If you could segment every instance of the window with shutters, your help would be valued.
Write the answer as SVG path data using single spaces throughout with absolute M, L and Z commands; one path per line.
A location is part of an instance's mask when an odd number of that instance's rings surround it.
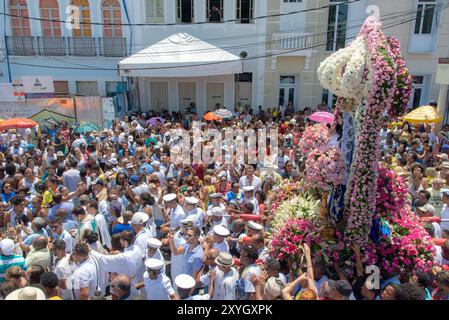
M 42 19 L 43 19 L 41 23 L 42 27 L 42 32 L 43 36 L 48 37 L 61 37 L 61 26 L 59 21 L 60 19 L 58 0 L 40 0 L 40 14 Z
M 163 23 L 165 19 L 164 10 L 164 0 L 146 0 L 146 16 L 147 22 L 154 23 Z
M 71 0 L 71 5 L 73 6 L 77 6 L 79 9 L 79 14 L 80 12 L 79 19 L 80 23 L 79 28 L 74 28 L 73 31 L 73 36 L 76 37 L 90 37 L 92 36 L 91 21 L 90 14 L 89 1 L 87 0 Z
M 102 4 L 102 10 L 103 24 L 104 22 L 103 29 L 103 36 L 109 38 L 122 38 L 121 13 L 121 8 L 118 0 L 104 0 Z
M 11 20 L 12 34 L 15 36 L 31 36 L 30 20 L 28 19 L 29 13 L 27 4 L 27 0 L 10 0 L 10 8 Z

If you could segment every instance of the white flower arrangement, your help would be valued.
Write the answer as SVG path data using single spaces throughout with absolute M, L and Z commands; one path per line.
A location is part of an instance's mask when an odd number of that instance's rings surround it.
M 315 220 L 319 214 L 319 208 L 320 200 L 313 199 L 315 198 L 309 194 L 300 194 L 300 195 L 288 200 L 281 204 L 281 205 L 277 210 L 273 220 L 271 223 L 273 228 L 277 230 L 283 227 L 287 221 L 295 218 L 299 218 Z
M 372 69 L 370 57 L 366 46 L 366 42 L 363 36 L 359 36 L 347 47 L 339 50 L 324 60 L 320 65 L 318 69 L 318 78 L 323 87 L 329 90 L 340 97 L 356 100 L 357 105 L 361 104 L 362 100 L 368 96 L 371 87 Z M 365 70 L 368 70 L 368 81 L 364 79 Z

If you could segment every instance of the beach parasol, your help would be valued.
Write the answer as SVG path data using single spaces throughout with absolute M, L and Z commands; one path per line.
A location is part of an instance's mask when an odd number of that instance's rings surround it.
M 308 118 L 313 121 L 320 123 L 329 123 L 329 124 L 333 123 L 335 119 L 334 115 L 328 112 L 315 112 L 315 113 L 309 116 Z
M 38 123 L 30 119 L 22 118 L 15 118 L 6 120 L 0 122 L 0 130 L 18 129 L 21 128 L 32 128 L 39 125 Z
M 206 122 L 207 121 L 221 120 L 223 119 L 212 112 L 208 112 L 210 113 L 205 114 L 203 118 Z
M 438 123 L 442 121 L 442 118 L 435 107 L 429 106 L 422 106 L 412 111 L 403 117 L 403 120 L 412 123 Z
M 76 128 L 75 131 L 77 133 L 84 133 L 96 131 L 100 131 L 101 129 L 98 125 L 89 123 L 85 124 L 83 124 Z
M 234 113 L 231 111 L 227 109 L 222 108 L 215 111 L 214 112 L 215 115 L 221 118 L 227 119 L 232 118 L 234 117 Z

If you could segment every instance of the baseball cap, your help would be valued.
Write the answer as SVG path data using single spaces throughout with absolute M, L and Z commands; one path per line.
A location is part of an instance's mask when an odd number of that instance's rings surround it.
M 134 184 L 139 182 L 140 180 L 139 176 L 135 175 L 132 175 L 130 178 L 130 183 Z
M 348 281 L 344 280 L 338 280 L 336 281 L 332 280 L 328 280 L 328 284 L 331 288 L 336 290 L 341 294 L 347 297 L 348 297 L 351 295 L 352 291 L 352 287 L 350 283 Z
M 443 153 L 441 154 L 439 154 L 436 156 L 444 161 L 449 161 L 449 158 L 447 154 Z

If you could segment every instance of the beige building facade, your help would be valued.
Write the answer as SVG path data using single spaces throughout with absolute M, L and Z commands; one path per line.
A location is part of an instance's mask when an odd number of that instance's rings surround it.
M 315 106 L 323 102 L 331 106 L 335 100 L 332 94 L 323 89 L 317 79 L 316 71 L 321 61 L 340 48 L 351 42 L 353 37 L 357 35 L 361 25 L 368 14 L 378 14 L 384 26 L 384 33 L 388 36 L 395 36 L 400 40 L 404 57 L 413 77 L 413 95 L 410 106 L 419 106 L 438 100 L 440 86 L 435 82 L 438 59 L 449 55 L 449 1 L 441 0 L 362 0 L 347 4 L 341 1 L 317 0 L 298 1 L 286 0 L 269 1 L 268 15 L 280 13 L 280 17 L 270 19 L 267 23 L 267 34 L 272 34 L 267 42 L 267 52 L 275 56 L 265 58 L 264 101 L 266 107 L 276 107 L 282 104 L 292 103 L 297 110 Z M 327 7 L 322 9 L 299 13 L 294 12 L 319 7 Z M 281 15 L 287 12 L 292 14 Z M 447 112 L 447 108 L 442 108 Z

